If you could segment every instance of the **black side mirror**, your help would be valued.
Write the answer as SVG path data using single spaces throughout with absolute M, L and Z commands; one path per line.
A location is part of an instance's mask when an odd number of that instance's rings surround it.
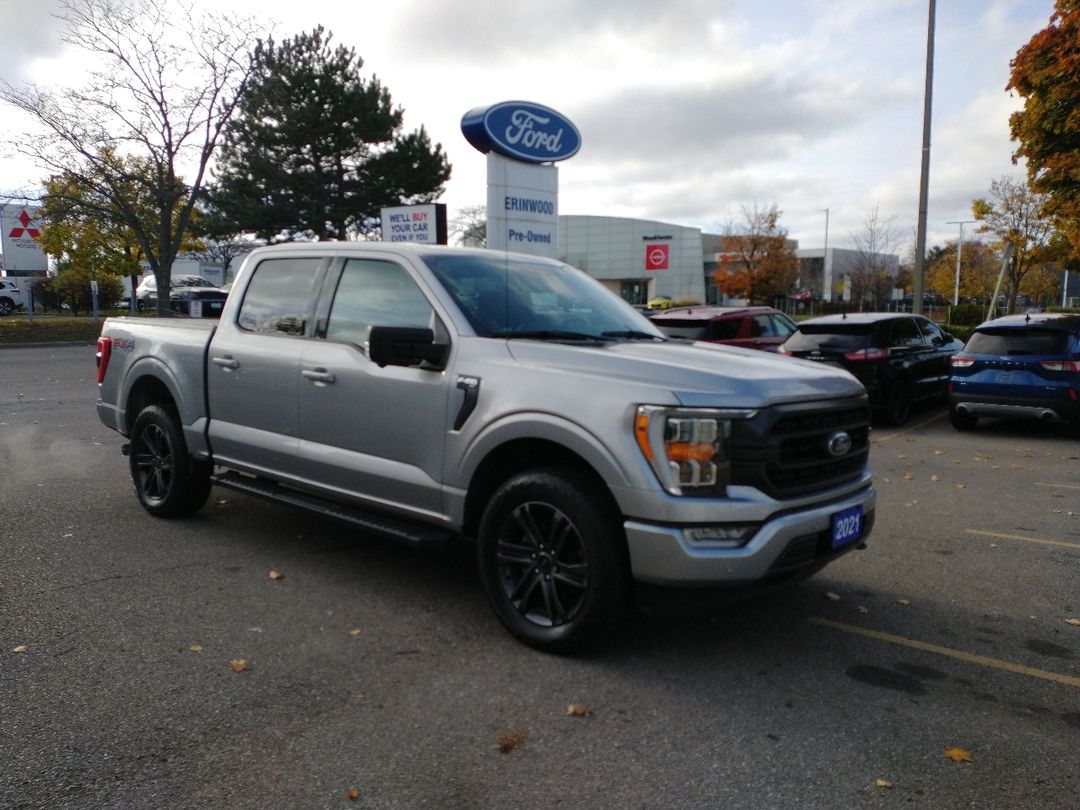
M 372 326 L 369 335 L 369 358 L 382 368 L 388 365 L 409 367 L 428 363 L 440 369 L 444 367 L 449 346 L 434 343 L 434 331 L 427 328 L 391 326 Z

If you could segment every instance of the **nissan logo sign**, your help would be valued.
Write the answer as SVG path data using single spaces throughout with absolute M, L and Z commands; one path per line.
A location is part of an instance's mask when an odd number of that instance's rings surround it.
M 830 454 L 834 457 L 840 457 L 845 455 L 852 449 L 852 440 L 850 435 L 844 431 L 838 431 L 830 436 L 827 443 L 827 447 Z
M 483 153 L 492 151 L 515 160 L 531 163 L 548 163 L 566 159 L 577 153 L 581 145 L 581 136 L 575 125 L 558 112 L 545 106 L 523 101 L 508 101 L 485 107 L 476 108 L 466 113 L 461 122 L 461 130 L 468 142 Z

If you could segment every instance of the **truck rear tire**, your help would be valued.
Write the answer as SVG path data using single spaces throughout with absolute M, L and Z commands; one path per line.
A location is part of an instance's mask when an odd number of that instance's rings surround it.
M 478 565 L 488 597 L 498 618 L 513 635 L 532 647 L 551 652 L 570 652 L 582 648 L 619 625 L 629 611 L 631 582 L 625 540 L 620 522 L 606 497 L 588 477 L 568 469 L 539 469 L 518 474 L 501 485 L 488 504 L 481 521 L 477 545 Z
M 129 457 L 130 470 L 140 504 L 151 514 L 157 517 L 181 517 L 196 513 L 205 503 L 210 494 L 210 464 L 191 459 L 179 423 L 179 418 L 174 408 L 152 405 L 139 412 L 132 429 Z

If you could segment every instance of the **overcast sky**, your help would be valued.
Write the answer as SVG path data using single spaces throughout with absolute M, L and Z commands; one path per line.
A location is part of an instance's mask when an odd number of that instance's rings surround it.
M 783 212 L 781 223 L 803 247 L 822 247 L 827 223 L 830 246 L 848 247 L 875 206 L 908 250 L 918 219 L 928 0 L 547 0 L 541 3 L 512 3 L 505 0 L 406 0 L 342 3 L 337 0 L 219 0 L 213 7 L 265 19 L 279 40 L 322 24 L 364 59 L 364 75 L 376 74 L 405 112 L 407 130 L 423 125 L 448 154 L 454 170 L 443 199 L 451 213 L 486 202 L 485 158 L 466 142 L 460 131 L 460 117 L 471 108 L 517 98 L 553 107 L 574 122 L 582 134 L 582 151 L 560 165 L 559 213 L 639 217 L 719 232 L 746 207 L 776 204 Z M 937 5 L 928 245 L 957 239 L 958 227 L 947 221 L 971 219 L 970 203 L 1003 174 L 1023 177 L 1023 167 L 1012 166 L 1007 116 L 1020 104 L 1005 91 L 1011 57 L 1050 18 L 1053 0 L 941 0 Z M 59 0 L 0 0 L 0 77 L 49 85 L 72 80 L 74 62 L 57 40 Z M 0 195 L 40 187 L 40 171 L 2 146 L 6 134 L 28 123 L 0 106 Z

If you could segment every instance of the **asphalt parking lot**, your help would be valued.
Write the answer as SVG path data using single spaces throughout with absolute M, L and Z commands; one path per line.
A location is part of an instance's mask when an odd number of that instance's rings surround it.
M 1077 807 L 1080 773 L 1080 443 L 1052 425 L 988 422 L 973 433 L 953 432 L 941 405 L 920 409 L 903 430 L 873 432 L 872 462 L 879 494 L 877 524 L 866 550 L 851 553 L 803 584 L 708 615 L 634 618 L 623 633 L 590 655 L 563 658 L 535 653 L 510 639 L 490 614 L 465 551 L 424 556 L 272 504 L 218 491 L 198 517 L 178 522 L 155 521 L 137 507 L 115 437 L 94 416 L 93 349 L 72 347 L 0 350 L 0 808 L 414 808 L 622 808 Z

